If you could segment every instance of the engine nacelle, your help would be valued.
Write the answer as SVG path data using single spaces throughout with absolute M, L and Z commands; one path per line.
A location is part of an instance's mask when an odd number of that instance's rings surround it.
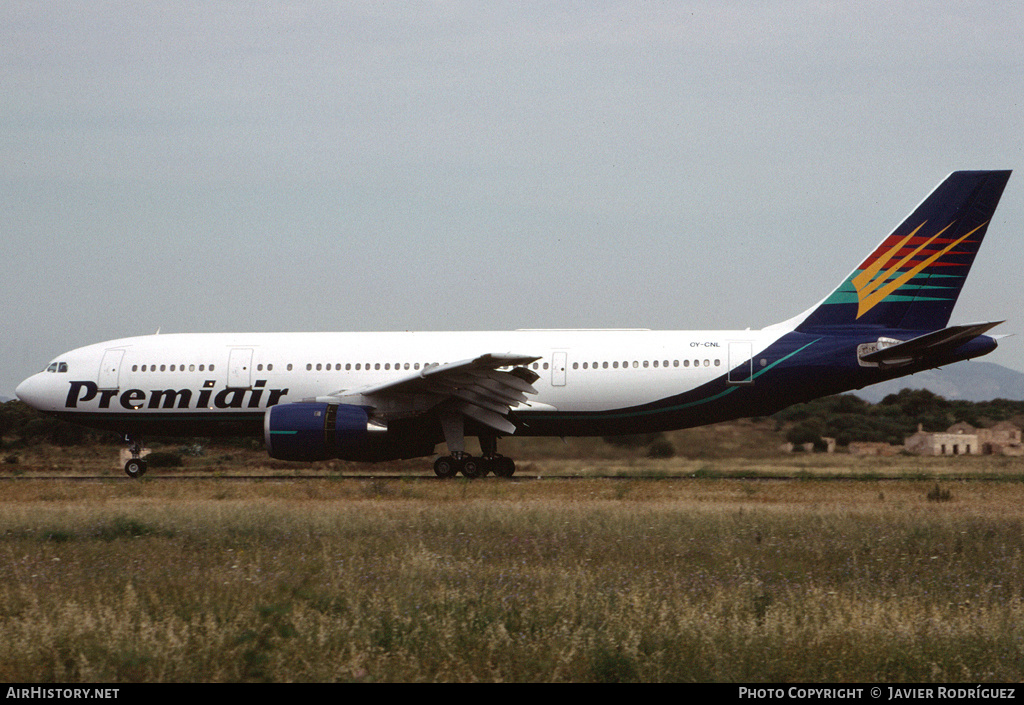
M 314 461 L 344 457 L 348 451 L 354 450 L 370 441 L 371 436 L 379 437 L 385 429 L 371 422 L 366 408 L 352 405 L 303 402 L 276 405 L 267 410 L 264 421 L 265 443 L 270 457 L 283 460 Z

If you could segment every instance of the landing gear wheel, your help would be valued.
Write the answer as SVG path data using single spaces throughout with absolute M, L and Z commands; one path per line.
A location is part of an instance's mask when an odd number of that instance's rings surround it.
M 133 459 L 127 461 L 124 467 L 125 472 L 131 479 L 137 479 L 144 475 L 148 468 L 147 463 L 141 459 Z
M 485 474 L 481 462 L 477 459 L 470 457 L 463 460 L 461 471 L 464 476 L 470 479 L 473 479 L 481 477 Z
M 501 477 L 508 478 L 512 477 L 515 471 L 515 464 L 512 459 L 504 456 L 499 456 L 493 460 L 493 471 L 496 476 Z
M 453 457 L 449 456 L 443 456 L 436 459 L 434 463 L 434 470 L 437 477 L 444 479 L 450 478 L 456 475 L 458 471 L 457 463 Z

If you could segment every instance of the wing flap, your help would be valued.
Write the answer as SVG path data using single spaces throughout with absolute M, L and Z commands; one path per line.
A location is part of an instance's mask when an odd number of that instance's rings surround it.
M 465 403 L 461 403 L 458 407 L 460 412 L 472 419 L 501 433 L 507 435 L 511 435 L 515 433 L 516 427 L 505 417 L 476 405 Z

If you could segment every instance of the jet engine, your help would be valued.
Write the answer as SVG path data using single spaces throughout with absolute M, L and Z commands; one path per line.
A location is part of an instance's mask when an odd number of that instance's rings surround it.
M 308 402 L 275 405 L 265 413 L 264 424 L 265 445 L 270 456 L 277 459 L 296 461 L 317 461 L 347 456 L 347 451 L 356 451 L 374 436 L 381 437 L 386 429 L 370 420 L 367 410 L 362 406 Z

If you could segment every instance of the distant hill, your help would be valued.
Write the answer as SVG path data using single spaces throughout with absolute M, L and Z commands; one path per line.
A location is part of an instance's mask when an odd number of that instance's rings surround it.
M 947 399 L 977 402 L 1000 398 L 1017 401 L 1024 401 L 1024 373 L 992 363 L 977 361 L 965 361 L 942 369 L 926 371 L 857 390 L 851 393 L 871 403 L 879 403 L 886 395 L 898 393 L 902 389 L 926 389 Z

